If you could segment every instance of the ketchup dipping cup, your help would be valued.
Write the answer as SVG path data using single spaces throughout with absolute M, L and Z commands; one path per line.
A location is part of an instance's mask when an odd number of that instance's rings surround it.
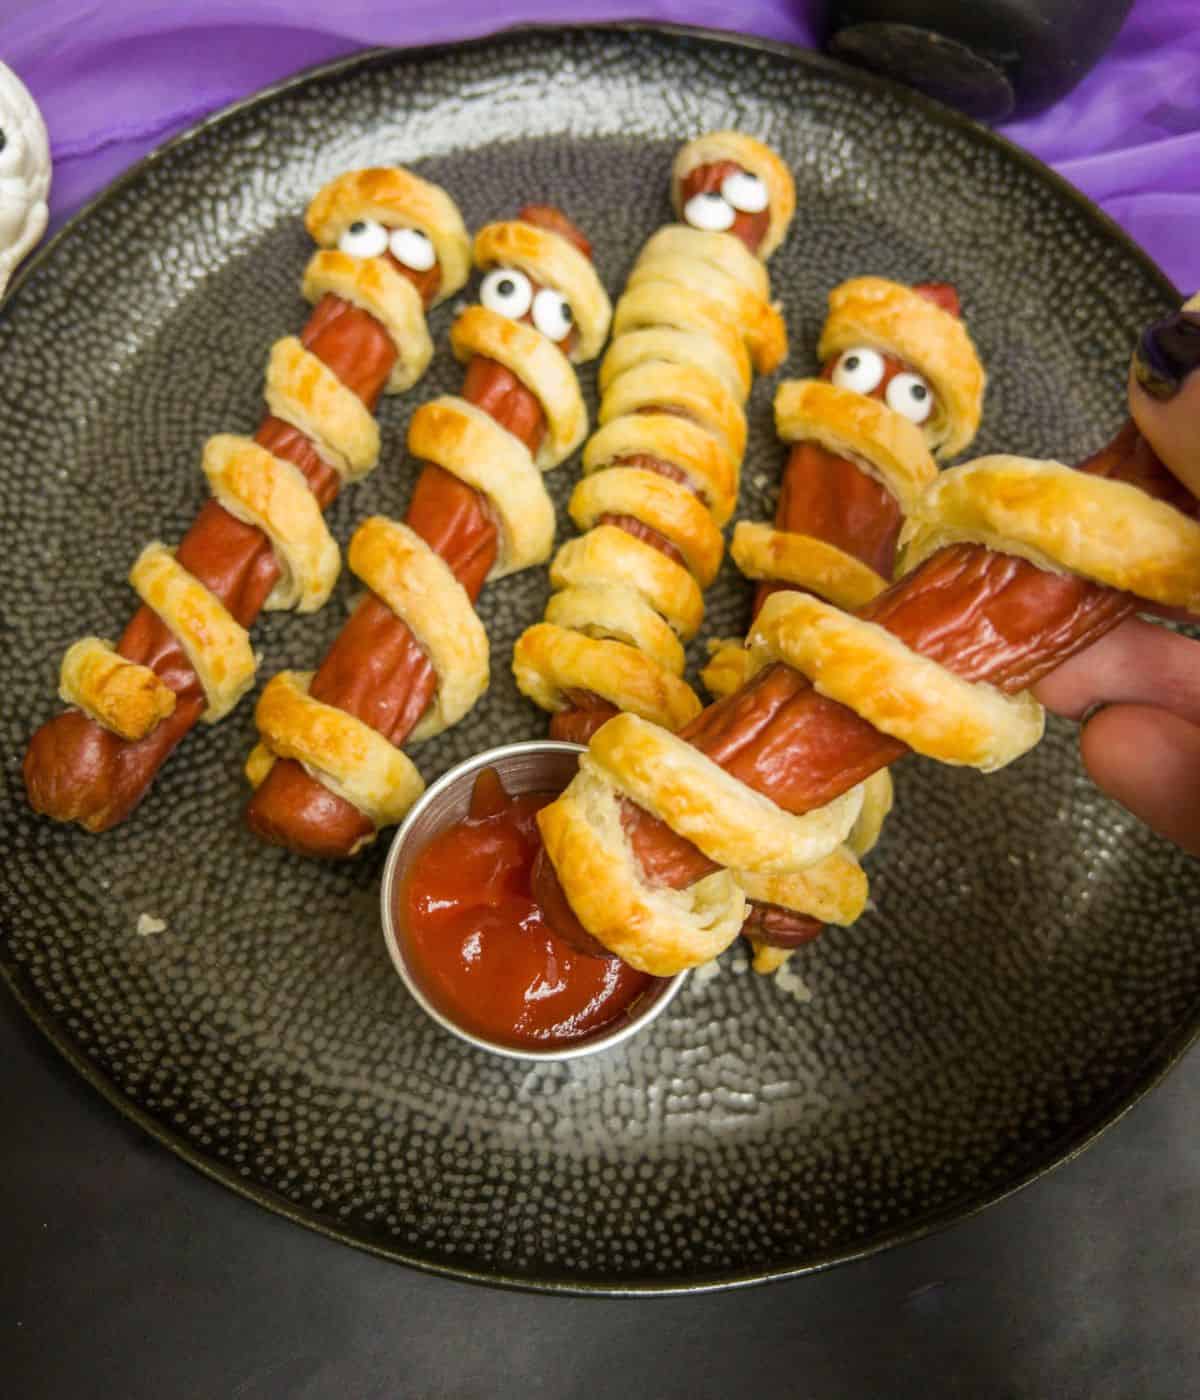
M 561 791 L 575 775 L 582 745 L 546 740 L 514 743 L 480 753 L 447 772 L 424 792 L 395 834 L 383 872 L 381 892 L 381 913 L 386 945 L 392 961 L 412 996 L 430 1017 L 451 1033 L 479 1048 L 503 1056 L 524 1060 L 555 1061 L 577 1058 L 614 1047 L 650 1024 L 678 994 L 687 973 L 660 980 L 621 1018 L 578 1040 L 546 1047 L 520 1046 L 500 1042 L 458 1023 L 452 1010 L 435 1003 L 422 987 L 416 972 L 403 908 L 397 905 L 397 895 L 415 858 L 432 839 L 467 816 L 476 780 L 485 769 L 493 769 L 512 798 L 532 792 Z

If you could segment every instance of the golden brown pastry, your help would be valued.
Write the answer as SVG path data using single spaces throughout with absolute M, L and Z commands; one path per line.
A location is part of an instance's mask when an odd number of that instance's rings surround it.
M 901 534 L 902 567 L 908 571 L 945 544 L 974 540 L 1000 552 L 1022 556 L 1046 570 L 1078 574 L 1161 605 L 1200 611 L 1200 583 L 1195 562 L 1200 555 L 1200 524 L 1165 502 L 1152 499 L 1132 484 L 1079 472 L 1060 463 L 1006 455 L 984 457 L 945 472 L 925 494 Z
M 569 356 L 573 362 L 582 363 L 592 359 L 599 353 L 608 335 L 612 317 L 611 304 L 590 260 L 566 238 L 546 228 L 519 219 L 487 225 L 476 234 L 473 251 L 476 266 L 483 270 L 499 267 L 514 268 L 525 273 L 542 286 L 560 294 L 570 306 L 577 337 Z
M 332 294 L 368 312 L 385 328 L 398 354 L 386 388 L 387 393 L 405 392 L 425 373 L 434 351 L 421 298 L 412 282 L 382 257 L 359 258 L 338 248 L 321 249 L 310 259 L 303 276 L 302 295 L 314 305 L 325 295 Z
M 202 466 L 214 496 L 231 515 L 261 529 L 269 538 L 281 570 L 279 579 L 264 603 L 264 609 L 293 609 L 304 614 L 319 609 L 329 597 L 340 571 L 340 555 L 318 504 L 297 466 L 277 457 L 251 439 L 229 434 L 218 434 L 209 439 L 204 448 Z
M 248 635 L 214 594 L 175 560 L 173 551 L 160 542 L 152 542 L 145 547 L 129 573 L 129 581 L 144 602 L 160 617 L 180 643 L 203 688 L 208 704 L 202 720 L 212 724 L 225 716 L 253 684 L 257 662 Z
M 376 827 L 396 824 L 425 788 L 423 780 L 407 755 L 369 725 L 342 710 L 313 699 L 307 692 L 312 673 L 284 671 L 273 677 L 264 688 L 254 714 L 262 739 L 245 766 L 252 785 L 259 786 L 278 757 L 298 760 L 329 789 L 368 815 Z
M 77 707 L 106 729 L 130 741 L 141 739 L 161 720 L 173 713 L 176 702 L 175 694 L 150 668 L 127 660 L 116 653 L 111 643 L 95 637 L 86 637 L 71 645 L 64 655 L 60 673 L 59 695 L 66 703 Z
M 432 737 L 453 726 L 467 713 L 487 688 L 489 677 L 488 637 L 467 593 L 448 565 L 408 525 L 375 515 L 362 523 L 353 535 L 348 552 L 348 567 L 405 622 L 430 660 L 437 677 L 437 690 L 427 711 L 409 737 L 415 743 Z
M 818 692 L 855 710 L 882 732 L 899 739 L 915 751 L 948 764 L 972 766 L 988 773 L 1008 764 L 1038 743 L 1044 730 L 1044 713 L 1028 693 L 1010 698 L 989 685 L 969 683 L 911 649 L 885 629 L 803 593 L 777 593 L 767 599 L 749 635 L 749 650 L 770 660 L 782 660 L 809 678 Z

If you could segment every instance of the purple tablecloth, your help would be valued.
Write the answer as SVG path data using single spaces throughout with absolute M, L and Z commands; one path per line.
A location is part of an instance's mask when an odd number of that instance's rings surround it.
M 51 135 L 55 165 L 51 220 L 55 224 L 148 150 L 209 112 L 304 67 L 375 44 L 407 45 L 458 40 L 522 22 L 568 22 L 641 18 L 736 30 L 808 46 L 814 43 L 808 0 L 509 0 L 290 0 L 31 0 L 6 0 L 0 18 L 0 57 L 22 77 L 41 106 Z M 1137 0 L 1114 46 L 1082 84 L 1050 111 L 999 130 L 1056 168 L 1115 218 L 1186 293 L 1200 287 L 1200 4 L 1200 0 Z

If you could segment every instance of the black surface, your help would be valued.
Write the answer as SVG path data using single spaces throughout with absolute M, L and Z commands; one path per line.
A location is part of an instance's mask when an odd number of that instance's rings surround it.
M 186 740 L 133 820 L 99 840 L 34 818 L 24 804 L 15 757 L 34 717 L 49 713 L 61 649 L 83 630 L 114 634 L 130 603 L 123 573 L 147 537 L 177 538 L 205 494 L 195 459 L 207 434 L 254 424 L 267 345 L 302 319 L 295 284 L 310 249 L 298 216 L 315 187 L 350 164 L 409 159 L 456 194 L 472 227 L 526 197 L 560 198 L 595 240 L 602 273 L 618 289 L 641 241 L 667 217 L 667 169 L 681 135 L 736 121 L 774 140 L 797 173 L 800 214 L 771 271 L 793 338 L 786 373 L 810 373 L 827 290 L 860 272 L 955 280 L 992 377 L 977 453 L 1004 448 L 1077 460 L 1119 421 L 1129 340 L 1144 320 L 1174 303 L 1169 289 L 1132 245 L 1047 172 L 952 113 L 823 60 L 678 36 L 587 32 L 517 36 L 435 55 L 391 54 L 329 70 L 205 128 L 114 193 L 31 269 L 0 322 L 0 456 L 8 465 L 1 593 L 22 603 L 10 612 L 13 681 L 2 693 L 8 742 L 3 969 L 77 1064 L 175 1147 L 276 1208 L 428 1266 L 563 1287 L 689 1287 L 813 1265 L 883 1243 L 999 1195 L 1075 1146 L 1150 1080 L 1193 1030 L 1200 987 L 1200 869 L 1100 799 L 1079 772 L 1071 729 L 1058 725 L 1033 755 L 991 779 L 903 764 L 897 812 L 871 867 L 876 911 L 796 955 L 815 998 L 805 1006 L 728 955 L 716 982 L 693 981 L 652 1030 L 613 1056 L 537 1072 L 470 1051 L 429 1023 L 395 980 L 376 929 L 376 880 L 385 849 L 334 869 L 255 846 L 240 824 L 241 764 L 253 740 L 251 706 Z M 491 693 L 460 726 L 416 753 L 427 777 L 490 743 L 544 732 L 544 717 L 518 697 L 502 658 L 545 601 L 545 573 L 535 570 L 487 589 L 480 605 L 496 656 Z M 382 408 L 386 453 L 378 473 L 336 502 L 330 520 L 342 541 L 362 514 L 402 509 L 412 476 L 398 444 L 413 403 L 461 381 L 445 350 L 416 393 Z M 769 517 L 783 456 L 771 430 L 769 380 L 753 395 L 741 514 Z M 316 618 L 273 617 L 255 633 L 266 654 L 261 678 L 319 654 L 343 619 L 336 601 Z M 744 626 L 749 589 L 729 563 L 708 598 L 707 636 Z M 142 911 L 168 923 L 150 939 L 133 932 Z M 576 472 L 568 465 L 551 482 L 561 504 Z M 441 349 L 450 312 L 432 318 Z
M 738 1396 L 847 1400 L 916 1396 L 1008 1400 L 1154 1400 L 1195 1395 L 1200 1387 L 1198 1239 L 1200 1235 L 1200 1055 L 1195 1054 L 1081 1157 L 983 1215 L 922 1242 L 826 1273 L 726 1294 L 660 1299 L 557 1298 L 492 1290 L 417 1274 L 295 1227 L 206 1180 L 112 1111 L 34 1032 L 7 994 L 0 993 L 0 1362 L 3 1394 L 30 1400 L 383 1400 L 430 1396 L 440 1400 L 589 1400 L 609 1396 L 701 1400 Z
M 831 0 L 826 14 L 834 53 L 905 82 L 982 120 L 1000 121 L 1010 114 L 1023 118 L 1044 110 L 1073 89 L 1111 46 L 1131 7 L 1130 0 L 944 0 Z M 1008 101 L 997 101 L 996 76 L 1012 83 Z M 974 54 L 979 64 L 970 64 L 967 54 Z

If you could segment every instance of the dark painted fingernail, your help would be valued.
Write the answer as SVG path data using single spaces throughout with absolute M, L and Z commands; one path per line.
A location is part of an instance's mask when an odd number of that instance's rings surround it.
M 1133 358 L 1133 370 L 1137 381 L 1148 394 L 1161 401 L 1169 400 L 1178 392 L 1186 378 L 1200 366 L 1200 312 L 1178 311 L 1148 326 L 1140 336 Z

